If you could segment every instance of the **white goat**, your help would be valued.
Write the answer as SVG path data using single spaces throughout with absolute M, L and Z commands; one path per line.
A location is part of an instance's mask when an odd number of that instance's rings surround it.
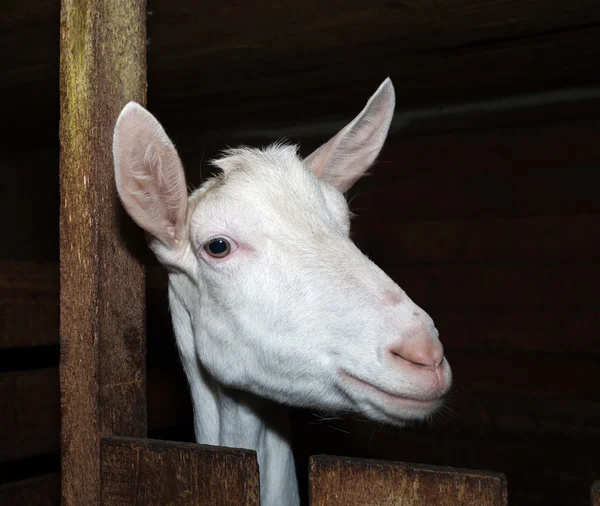
M 115 128 L 113 148 L 116 182 L 120 198 L 129 215 L 147 232 L 150 247 L 169 272 L 169 300 L 177 344 L 190 387 L 194 409 L 196 439 L 198 443 L 255 449 L 259 458 L 262 506 L 293 506 L 299 503 L 293 458 L 288 434 L 287 405 L 332 411 L 359 412 L 375 420 L 400 425 L 407 420 L 423 419 L 439 407 L 451 383 L 451 373 L 433 321 L 381 270 L 364 255 L 349 238 L 349 210 L 343 194 L 369 168 L 383 146 L 393 114 L 395 98 L 392 82 L 387 78 L 353 121 L 303 161 L 297 154 L 297 147 L 277 144 L 263 150 L 244 148 L 230 150 L 213 163 L 222 171 L 188 197 L 183 169 L 177 152 L 158 121 L 138 104 L 130 103 L 121 112 Z

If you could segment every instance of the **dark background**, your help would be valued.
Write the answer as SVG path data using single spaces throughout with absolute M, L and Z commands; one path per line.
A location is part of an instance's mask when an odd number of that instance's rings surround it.
M 510 505 L 588 505 L 590 484 L 600 477 L 600 314 L 600 204 L 597 172 L 600 167 L 600 4 L 596 1 L 505 0 L 487 3 L 474 0 L 290 1 L 257 5 L 229 0 L 210 2 L 159 0 L 148 4 L 148 107 L 165 126 L 180 151 L 190 180 L 196 186 L 210 172 L 206 162 L 223 147 L 241 142 L 262 145 L 282 137 L 302 144 L 305 155 L 355 116 L 386 75 L 392 77 L 397 92 L 397 111 L 392 133 L 372 173 L 351 190 L 354 240 L 436 320 L 455 378 L 447 408 L 431 422 L 400 430 L 351 418 L 324 421 L 308 410 L 292 412 L 299 473 L 304 480 L 307 456 L 319 452 L 500 471 L 508 475 Z M 3 1 L 0 7 L 0 143 L 2 239 L 0 243 L 0 504 L 58 504 L 59 438 L 58 227 L 59 1 Z M 148 398 L 150 437 L 192 440 L 191 409 L 168 318 L 164 273 L 148 253 Z M 14 482 L 36 477 L 26 485 Z

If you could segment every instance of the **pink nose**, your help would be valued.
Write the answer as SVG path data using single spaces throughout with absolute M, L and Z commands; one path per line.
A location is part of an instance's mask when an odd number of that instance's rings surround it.
M 440 341 L 432 337 L 428 334 L 421 334 L 412 338 L 404 339 L 399 343 L 393 346 L 388 350 L 395 356 L 417 365 L 435 369 L 439 367 L 443 361 L 444 355 L 443 347 Z

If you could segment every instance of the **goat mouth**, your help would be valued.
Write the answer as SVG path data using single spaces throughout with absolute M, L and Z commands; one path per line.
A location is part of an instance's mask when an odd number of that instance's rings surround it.
M 380 398 L 383 398 L 387 403 L 396 405 L 400 407 L 413 409 L 430 411 L 434 408 L 437 407 L 441 399 L 441 396 L 431 397 L 433 396 L 420 398 L 397 394 L 384 389 L 364 380 L 360 379 L 341 369 L 340 375 L 344 378 L 362 387 L 376 392 Z

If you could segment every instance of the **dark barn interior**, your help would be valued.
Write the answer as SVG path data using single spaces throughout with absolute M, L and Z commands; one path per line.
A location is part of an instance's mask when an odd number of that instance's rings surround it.
M 229 144 L 264 145 L 282 137 L 301 144 L 303 154 L 325 141 L 357 113 L 382 80 L 389 75 L 396 86 L 397 106 L 392 132 L 371 174 L 350 191 L 354 241 L 435 319 L 455 378 L 448 406 L 429 423 L 398 429 L 353 418 L 323 419 L 311 411 L 292 411 L 298 473 L 305 489 L 307 456 L 319 453 L 354 456 L 496 471 L 507 474 L 510 505 L 589 505 L 591 483 L 600 478 L 600 294 L 600 204 L 597 172 L 600 167 L 600 4 L 596 1 L 500 0 L 495 2 L 402 0 L 333 2 L 305 1 L 256 4 L 232 1 L 201 3 L 179 0 L 149 0 L 147 13 L 148 53 L 148 109 L 164 124 L 182 156 L 189 180 L 198 185 L 211 171 L 208 160 Z M 0 250 L 0 505 L 60 504 L 59 271 L 59 78 L 60 2 L 56 0 L 3 1 L 0 7 L 0 95 L 3 126 L 0 152 L 3 180 L 0 203 L 5 225 Z M 191 406 L 171 330 L 166 297 L 166 273 L 147 252 L 147 378 L 149 438 L 193 441 Z

